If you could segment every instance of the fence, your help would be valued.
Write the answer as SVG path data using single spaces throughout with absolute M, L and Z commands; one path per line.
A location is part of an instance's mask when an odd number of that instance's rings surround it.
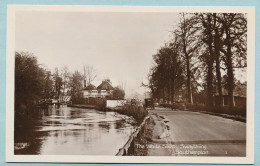
M 146 117 L 145 117 L 143 121 L 137 129 L 130 135 L 128 140 L 125 145 L 121 148 L 119 150 L 117 154 L 115 155 L 118 156 L 124 156 L 130 153 L 133 153 L 135 149 L 135 141 L 136 139 L 140 139 L 141 135 L 144 131 L 144 126 L 147 125 L 147 121 L 151 118 L 148 116 Z
M 106 106 L 111 108 L 119 106 L 124 106 L 122 105 L 126 104 L 126 100 L 107 100 L 106 103 L 107 101 Z

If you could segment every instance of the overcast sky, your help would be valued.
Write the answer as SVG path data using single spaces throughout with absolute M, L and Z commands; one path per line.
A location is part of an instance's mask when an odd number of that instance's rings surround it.
M 25 11 L 16 13 L 16 19 L 15 42 L 16 51 L 27 51 L 32 53 L 38 57 L 38 61 L 53 71 L 55 67 L 62 68 L 60 67 L 67 65 L 70 71 L 78 70 L 83 72 L 83 65 L 92 65 L 97 71 L 98 76 L 94 83 L 96 86 L 105 78 L 110 78 L 113 86 L 117 86 L 120 80 L 126 82 L 126 92 L 128 96 L 137 92 L 141 94 L 145 91 L 140 86 L 141 82 L 145 79 L 152 62 L 152 57 L 163 44 L 170 39 L 170 32 L 178 20 L 178 13 L 120 13 L 68 12 L 53 12 Z

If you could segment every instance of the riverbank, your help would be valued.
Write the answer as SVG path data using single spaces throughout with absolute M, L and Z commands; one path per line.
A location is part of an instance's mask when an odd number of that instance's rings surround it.
M 141 106 L 139 106 L 131 104 L 125 104 L 124 106 L 110 107 L 109 108 L 105 107 L 100 108 L 100 107 L 94 105 L 78 104 L 71 104 L 73 105 L 68 105 L 68 107 L 82 108 L 89 109 L 96 109 L 100 111 L 111 112 L 116 112 L 120 114 L 130 116 L 134 118 L 137 122 L 137 123 L 139 126 L 147 115 L 148 115 L 148 111 Z
M 94 105 L 78 104 L 71 104 L 66 106 L 70 107 L 79 108 L 93 109 L 97 109 L 98 108 Z
M 135 140 L 135 147 L 133 153 L 127 154 L 130 156 L 167 156 L 171 155 L 171 154 L 168 148 L 161 148 L 169 142 L 167 135 L 167 130 L 162 118 L 156 114 L 150 114 L 149 116 L 149 120 L 144 127 L 143 131 L 141 134 L 139 139 Z

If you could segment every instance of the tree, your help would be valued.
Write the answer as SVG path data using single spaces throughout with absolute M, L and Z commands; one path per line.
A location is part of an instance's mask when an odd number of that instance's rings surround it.
M 153 87 L 152 91 L 154 91 L 152 96 L 156 96 L 158 98 L 162 98 L 164 103 L 168 99 L 169 102 L 168 94 L 169 90 L 169 78 L 170 73 L 169 72 L 170 67 L 169 65 L 170 57 L 169 50 L 170 50 L 165 44 L 165 46 L 160 48 L 157 53 L 158 54 L 153 55 L 153 61 L 155 62 L 155 66 L 151 69 L 150 83 L 148 84 L 153 85 Z
M 201 40 L 205 46 L 204 50 L 202 52 L 202 56 L 201 54 L 200 58 L 204 63 L 206 66 L 207 72 L 206 72 L 207 94 L 208 100 L 207 104 L 210 110 L 213 106 L 213 80 L 214 76 L 213 73 L 215 57 L 214 48 L 213 44 L 214 38 L 213 33 L 216 25 L 213 16 L 213 14 L 209 13 L 202 13 L 198 14 L 195 14 L 195 17 L 193 17 L 199 21 L 197 22 L 200 27 L 202 27 L 202 30 L 199 29 L 199 35 L 201 39 Z M 197 43 L 197 45 L 200 45 L 200 43 Z
M 183 64 L 181 59 L 180 50 L 180 42 L 178 41 L 178 37 L 176 36 L 173 41 L 160 48 L 157 53 L 158 54 L 153 55 L 154 66 L 150 69 L 150 71 L 148 75 L 148 84 L 146 84 L 142 83 L 142 86 L 147 87 L 151 90 L 153 97 L 160 99 L 162 98 L 164 102 L 166 101 L 171 102 L 175 102 L 175 95 L 177 91 L 181 88 L 184 82 Z
M 192 66 L 194 62 L 193 59 L 196 54 L 198 49 L 201 46 L 197 43 L 196 43 L 198 39 L 197 39 L 195 34 L 197 31 L 197 30 L 194 26 L 196 20 L 193 19 L 186 14 L 182 13 L 180 17 L 180 21 L 178 29 L 175 32 L 175 34 L 179 36 L 181 43 L 182 51 L 184 59 L 186 63 L 186 67 L 187 87 L 187 94 L 188 102 L 192 104 L 193 104 L 192 92 L 191 88 L 192 84 Z
M 62 88 L 61 89 L 63 98 L 66 99 L 67 95 L 68 88 L 69 84 L 70 75 L 71 75 L 69 71 L 67 66 L 63 66 L 61 70 L 62 86 Z
M 173 104 L 175 101 L 175 96 L 177 91 L 181 88 L 185 81 L 184 77 L 184 73 L 183 66 L 184 68 L 182 61 L 180 51 L 181 53 L 181 43 L 180 39 L 176 34 L 173 38 L 173 42 L 171 42 L 169 46 L 170 48 L 169 52 L 170 54 L 170 66 L 169 70 L 170 77 L 169 75 L 170 81 L 170 99 Z
M 118 87 L 115 87 L 112 94 L 112 98 L 118 100 L 123 100 L 125 96 L 125 94 L 124 90 Z
M 216 13 L 213 14 L 214 22 L 214 34 L 215 32 L 214 39 L 214 50 L 215 56 L 216 70 L 217 84 L 218 90 L 218 94 L 221 99 L 223 98 L 222 88 L 222 84 L 221 67 L 221 53 L 220 51 L 222 46 L 220 37 L 223 35 L 223 30 L 220 29 L 220 23 L 219 25 L 217 21 L 217 17 L 218 17 Z M 220 100 L 218 104 L 221 106 L 223 106 L 223 100 Z
M 55 73 L 53 75 L 54 83 L 55 97 L 58 99 L 60 99 L 61 91 L 63 82 L 62 84 L 62 78 L 60 76 L 58 68 L 55 68 Z
M 44 76 L 44 71 L 39 65 L 37 61 L 37 59 L 33 54 L 26 52 L 15 52 L 15 111 L 16 113 L 25 111 L 28 113 L 29 110 L 32 110 L 36 103 L 43 97 L 44 91 Z
M 82 84 L 84 77 L 80 72 L 76 71 L 72 74 L 72 75 L 70 79 L 69 85 L 70 89 L 71 101 L 74 103 L 79 103 L 83 100 L 83 96 L 82 91 L 83 87 Z
M 245 14 L 239 13 L 224 13 L 219 15 L 218 20 L 220 24 L 221 22 L 221 27 L 223 32 L 223 36 L 221 38 L 221 43 L 223 43 L 223 45 L 220 49 L 220 51 L 224 54 L 223 59 L 225 63 L 227 71 L 227 83 L 229 99 L 230 107 L 233 108 L 234 106 L 234 90 L 235 86 L 234 77 L 234 68 L 237 67 L 246 67 L 247 41 L 246 43 L 247 33 L 246 35 L 247 29 L 247 20 Z
M 89 85 L 93 82 L 91 81 L 94 81 L 97 76 L 97 75 L 96 71 L 92 65 L 85 65 L 83 68 L 83 72 L 84 70 L 83 74 L 84 80 L 88 81 L 87 82 L 87 85 Z
M 50 99 L 54 97 L 53 88 L 53 81 L 51 77 L 51 72 L 46 70 L 45 72 L 45 76 L 44 81 L 45 81 L 44 86 L 44 99 Z

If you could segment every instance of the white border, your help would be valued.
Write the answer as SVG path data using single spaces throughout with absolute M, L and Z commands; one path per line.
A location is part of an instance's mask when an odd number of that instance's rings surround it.
M 6 162 L 66 162 L 81 163 L 85 162 L 92 163 L 203 163 L 236 164 L 254 164 L 254 122 L 255 82 L 255 7 L 225 7 L 221 6 L 217 7 L 179 7 L 181 6 L 176 7 L 162 6 L 164 7 L 146 6 L 91 6 L 47 5 L 7 5 L 7 38 L 6 75 Z M 247 118 L 246 129 L 247 133 L 246 148 L 246 157 L 187 157 L 165 156 L 101 156 L 79 155 L 14 155 L 14 66 L 15 44 L 15 12 L 20 11 L 49 11 L 84 12 L 217 12 L 240 13 L 247 13 L 248 19 L 248 41 L 247 45 L 248 49 L 247 56 L 248 63 L 247 72 Z

